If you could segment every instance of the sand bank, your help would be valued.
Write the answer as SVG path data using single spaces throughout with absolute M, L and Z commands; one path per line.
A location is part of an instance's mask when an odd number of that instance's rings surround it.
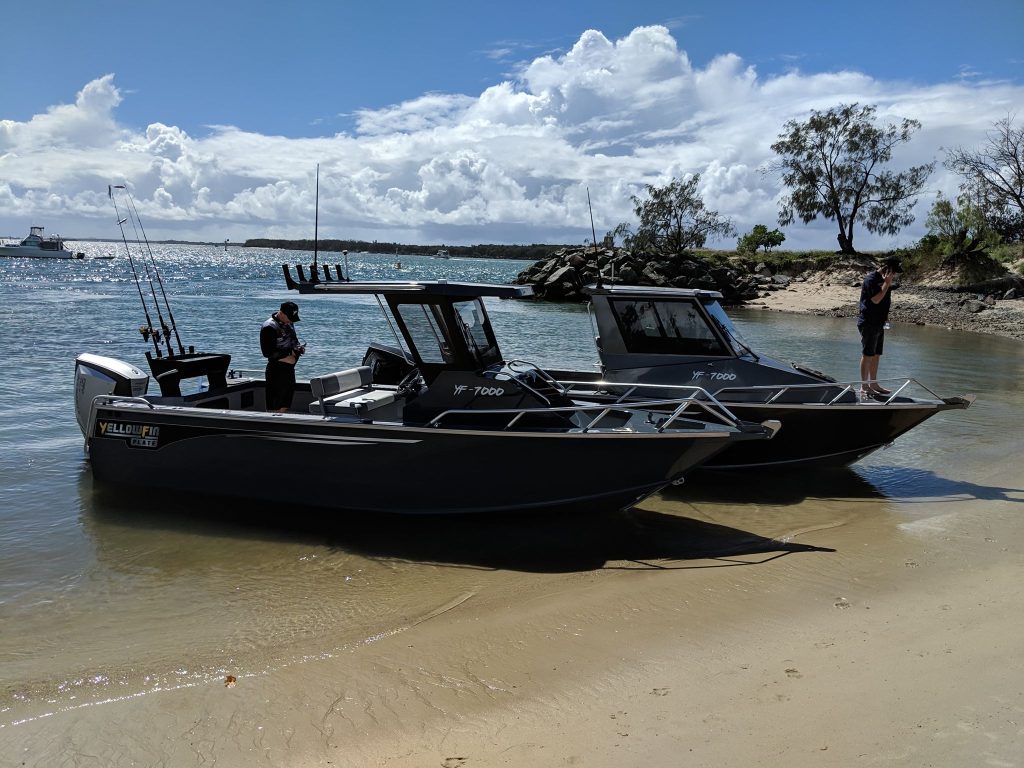
M 937 326 L 949 329 L 993 334 L 1011 338 L 1024 339 L 1024 299 L 1002 300 L 986 305 L 982 311 L 972 311 L 965 303 L 967 299 L 975 297 L 932 288 L 905 286 L 893 291 L 891 321 Z M 849 281 L 835 282 L 835 278 L 827 273 L 816 273 L 803 282 L 793 282 L 784 289 L 771 292 L 747 304 L 751 308 L 842 317 L 856 317 L 860 289 Z

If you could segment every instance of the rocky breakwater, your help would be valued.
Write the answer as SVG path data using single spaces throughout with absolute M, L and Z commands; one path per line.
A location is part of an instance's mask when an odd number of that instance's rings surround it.
M 564 248 L 546 259 L 537 262 L 519 274 L 515 283 L 532 285 L 538 298 L 557 301 L 585 301 L 583 287 L 600 281 L 607 285 L 617 284 L 698 289 L 718 291 L 723 295 L 723 304 L 737 304 L 761 296 L 763 291 L 782 288 L 789 283 L 789 277 L 751 273 L 748 267 L 738 260 L 722 263 L 714 263 L 693 254 L 648 252 L 636 254 L 620 249 Z

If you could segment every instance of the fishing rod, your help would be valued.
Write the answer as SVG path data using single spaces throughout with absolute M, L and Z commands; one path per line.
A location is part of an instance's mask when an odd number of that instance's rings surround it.
M 158 285 L 160 289 L 175 338 L 177 342 L 180 356 L 185 354 L 184 346 L 181 340 L 160 273 L 146 234 L 132 197 L 126 187 L 125 193 L 142 234 Z M 164 327 L 165 340 L 168 346 L 169 355 L 173 357 L 173 350 L 171 346 L 169 332 L 165 324 Z M 159 304 L 154 293 L 154 298 L 159 312 Z M 161 315 L 160 320 L 163 325 L 163 320 Z M 147 263 L 147 275 L 149 274 Z M 150 282 L 152 288 L 152 279 Z
M 162 338 L 166 344 L 169 358 L 174 354 L 170 337 L 171 331 L 164 319 L 154 284 L 149 262 L 144 257 L 142 261 L 146 278 L 160 325 L 160 332 L 156 332 L 151 328 L 158 341 Z M 141 223 L 138 219 L 137 210 L 133 214 L 132 207 L 126 202 L 125 206 L 128 219 L 133 228 L 136 243 L 140 245 L 143 241 L 139 234 Z M 115 187 L 123 190 L 127 201 L 130 197 L 125 185 L 116 185 Z M 158 357 L 162 357 L 162 352 L 158 349 L 157 353 Z M 151 249 L 149 255 L 150 260 L 153 259 Z M 148 248 L 148 241 L 145 242 Z
M 153 328 L 146 300 L 144 296 L 136 267 L 127 240 L 123 225 L 130 217 L 121 218 L 119 208 L 112 192 L 113 188 L 125 189 L 123 185 L 112 186 L 108 184 L 108 195 L 113 203 L 117 217 L 119 227 L 129 260 L 132 273 L 142 305 L 147 325 L 139 329 L 145 340 L 152 338 L 157 357 L 162 356 L 158 341 L 159 331 Z

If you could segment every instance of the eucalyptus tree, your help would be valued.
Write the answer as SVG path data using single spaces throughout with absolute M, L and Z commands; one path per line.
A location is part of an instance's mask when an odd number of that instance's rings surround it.
M 631 197 L 639 224 L 635 230 L 627 223 L 619 224 L 614 231 L 615 235 L 624 237 L 626 245 L 635 250 L 652 246 L 662 252 L 677 253 L 704 246 L 709 238 L 731 236 L 734 232 L 731 220 L 719 216 L 718 212 L 707 209 L 697 189 L 701 175 L 697 174 L 686 180 L 674 179 L 665 186 L 646 185 L 646 199 L 635 195 Z
M 820 217 L 836 221 L 840 230 L 837 236 L 841 253 L 854 253 L 854 226 L 860 222 L 868 231 L 879 234 L 894 234 L 914 221 L 912 209 L 934 167 L 934 162 L 912 167 L 899 173 L 882 168 L 891 161 L 895 147 L 909 141 L 913 133 L 921 127 L 920 121 L 905 119 L 898 124 L 876 125 L 876 106 L 854 103 L 812 113 L 806 121 L 789 120 L 771 148 L 780 157 L 769 167 L 779 172 L 789 192 L 780 202 L 779 223 L 784 226 L 798 218 L 806 224 Z

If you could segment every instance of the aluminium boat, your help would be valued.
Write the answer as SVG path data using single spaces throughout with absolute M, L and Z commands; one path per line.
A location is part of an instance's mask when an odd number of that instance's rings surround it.
M 708 469 L 766 469 L 848 465 L 864 458 L 940 412 L 968 408 L 974 401 L 974 395 L 941 397 L 913 378 L 879 381 L 891 391 L 888 395 L 863 397 L 863 382 L 839 382 L 825 374 L 801 364 L 787 364 L 751 350 L 721 305 L 722 295 L 716 291 L 612 285 L 587 288 L 601 367 L 600 375 L 560 372 L 558 377 L 573 380 L 576 394 L 583 397 L 587 389 L 601 391 L 610 399 L 625 401 L 640 397 L 669 396 L 675 385 L 701 385 L 741 420 L 775 419 L 783 425 L 778 437 L 769 444 L 734 445 L 705 464 Z
M 29 235 L 16 244 L 0 243 L 0 256 L 31 258 L 69 259 L 84 259 L 84 253 L 71 251 L 67 248 L 63 239 L 59 235 L 43 236 L 44 228 L 40 226 L 31 226 Z
M 604 510 L 625 508 L 673 482 L 733 443 L 770 438 L 779 425 L 742 423 L 699 387 L 671 397 L 621 404 L 580 400 L 536 365 L 503 359 L 482 298 L 522 298 L 531 294 L 530 287 L 430 281 L 361 283 L 315 271 L 308 280 L 300 266 L 295 280 L 285 265 L 287 287 L 309 297 L 374 295 L 384 310 L 407 367 L 392 383 L 383 383 L 380 363 L 327 372 L 299 384 L 288 413 L 265 412 L 265 380 L 230 372 L 230 355 L 200 353 L 171 344 L 172 327 L 157 334 L 168 348 L 146 353 L 150 374 L 125 362 L 89 353 L 76 359 L 75 408 L 96 482 L 156 490 L 165 489 L 363 513 L 482 513 L 560 509 Z M 201 376 L 209 386 L 183 396 L 181 382 Z M 160 392 L 148 391 L 153 380 Z

